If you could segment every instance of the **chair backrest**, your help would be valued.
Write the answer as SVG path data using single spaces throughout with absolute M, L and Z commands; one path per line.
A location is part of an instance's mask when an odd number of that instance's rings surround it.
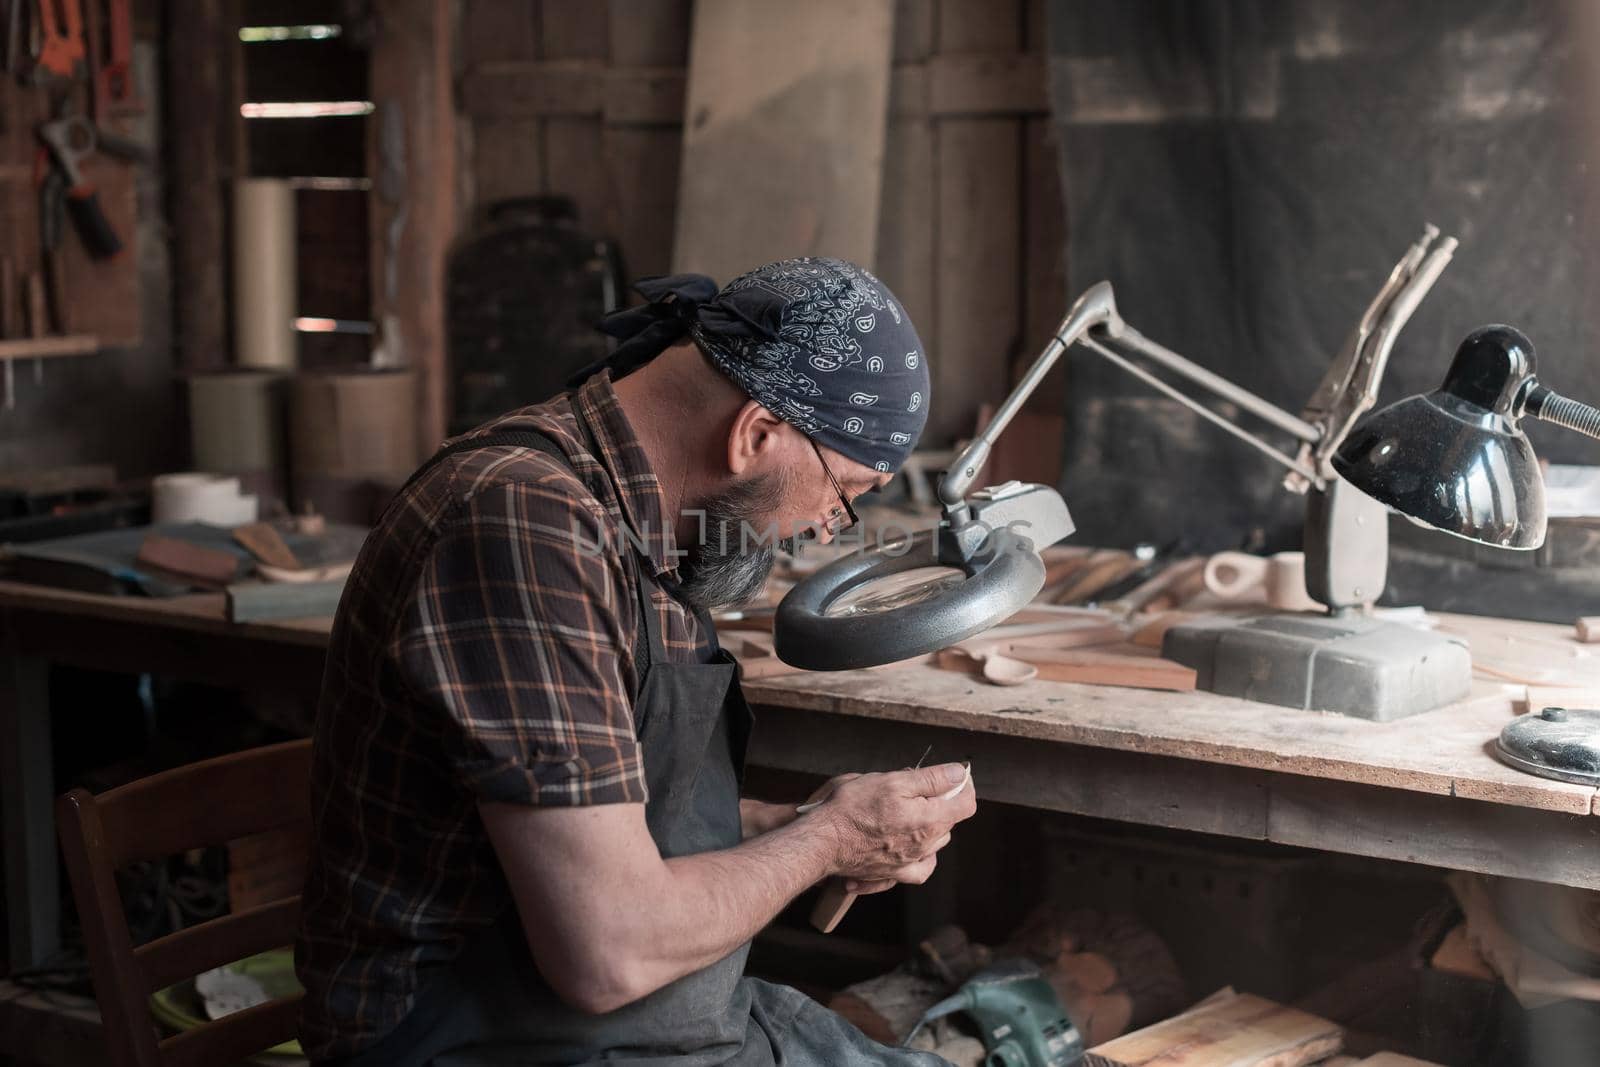
M 299 913 L 298 895 L 208 921 L 134 947 L 115 879 L 115 870 L 135 862 L 165 858 L 191 849 L 217 845 L 272 829 L 310 823 L 310 743 L 308 739 L 259 748 L 168 770 L 97 795 L 76 788 L 57 801 L 58 830 L 83 931 L 112 1066 L 117 1067 L 206 1067 L 237 1062 L 296 1036 L 300 997 L 280 998 L 159 1041 L 148 1008 L 149 995 L 182 979 L 294 941 Z

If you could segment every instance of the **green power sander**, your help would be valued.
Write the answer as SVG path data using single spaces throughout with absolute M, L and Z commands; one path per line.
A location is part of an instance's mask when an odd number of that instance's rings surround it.
M 986 1052 L 985 1067 L 1078 1067 L 1084 1057 L 1084 1044 L 1052 988 L 1032 962 L 1018 960 L 1000 962 L 973 976 L 953 995 L 931 1006 L 903 1042 L 907 1045 L 923 1027 L 934 1020 L 962 1011 L 978 1023 Z

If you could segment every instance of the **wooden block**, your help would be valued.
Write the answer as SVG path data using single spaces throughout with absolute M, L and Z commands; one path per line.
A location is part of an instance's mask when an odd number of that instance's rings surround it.
M 1005 622 L 961 643 L 963 647 L 981 646 L 1005 651 L 1013 647 L 1024 647 L 1064 649 L 1090 647 L 1122 642 L 1126 636 L 1124 628 L 1117 624 L 1092 618 L 1064 616 L 1039 622 Z
M 1305 1012 L 1246 994 L 1207 1005 L 1090 1049 L 1084 1060 L 1086 1067 L 1301 1067 L 1327 1058 L 1341 1050 L 1344 1036 L 1338 1025 Z
M 1600 642 L 1600 616 L 1577 618 L 1575 625 L 1576 636 L 1579 641 L 1586 643 L 1595 643 Z
M 832 878 L 825 884 L 814 906 L 810 919 L 811 925 L 823 933 L 832 933 L 854 902 L 858 894 L 846 891 L 844 879 Z
M 226 590 L 227 615 L 230 622 L 249 622 L 282 619 L 327 617 L 335 613 L 346 581 L 342 578 L 329 581 L 269 583 L 253 582 L 229 585 Z
M 298 569 L 302 564 L 285 542 L 275 527 L 269 523 L 258 522 L 235 528 L 232 533 L 234 540 L 251 552 L 257 560 L 274 567 Z
M 1224 986 L 1193 1004 L 1186 1010 L 1185 1014 L 1230 1001 L 1238 996 L 1237 991 L 1231 986 Z
M 1059 603 L 1075 603 L 1093 598 L 1101 591 L 1120 581 L 1144 566 L 1143 562 L 1126 553 L 1119 552 L 1086 568 L 1071 581 L 1054 599 Z
M 1159 650 L 1163 645 L 1165 633 L 1173 627 L 1192 620 L 1198 617 L 1195 613 L 1179 611 L 1167 611 L 1149 620 L 1133 632 L 1129 638 L 1130 642 L 1141 647 Z
M 139 562 L 159 571 L 207 585 L 222 585 L 232 580 L 238 573 L 240 559 L 231 553 L 160 535 L 149 535 L 142 543 L 136 557 Z
M 1513 710 L 1519 715 L 1532 713 L 1537 714 L 1547 707 L 1580 708 L 1600 708 L 1600 688 L 1528 685 L 1523 693 L 1513 699 Z
M 1160 657 L 1148 649 L 1132 644 L 1062 651 L 1024 646 L 1015 647 L 1010 654 L 1015 658 L 1038 667 L 1040 679 L 1083 684 L 1188 692 L 1196 689 L 1196 674 L 1193 669 Z
M 1117 984 L 1118 976 L 1115 966 L 1102 954 L 1091 952 L 1063 954 L 1057 960 L 1053 967 L 1062 977 L 1086 993 L 1101 994 L 1108 992 Z
M 1078 1011 L 1069 1016 L 1078 1021 L 1084 1041 L 1092 1046 L 1103 1044 L 1120 1036 L 1126 1032 L 1132 1018 L 1134 1003 L 1131 995 L 1122 991 L 1112 991 L 1086 997 L 1077 1002 Z
M 1495 972 L 1471 944 L 1465 923 L 1460 923 L 1450 930 L 1430 959 L 1430 964 L 1433 969 L 1460 976 L 1489 981 L 1496 981 Z

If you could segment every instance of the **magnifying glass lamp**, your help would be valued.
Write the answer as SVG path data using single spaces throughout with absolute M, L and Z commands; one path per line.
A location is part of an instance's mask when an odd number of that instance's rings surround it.
M 1440 390 L 1398 401 L 1362 422 L 1334 455 L 1333 466 L 1346 481 L 1420 525 L 1477 542 L 1518 550 L 1537 549 L 1545 539 L 1546 517 L 1543 476 L 1519 421 L 1527 415 L 1600 439 L 1600 409 L 1559 395 L 1537 381 L 1534 345 L 1519 331 L 1507 325 L 1489 325 L 1474 331 L 1459 346 Z M 1540 776 L 1600 786 L 1600 710 L 1549 708 L 1509 723 L 1498 739 L 1495 751 L 1505 763 Z

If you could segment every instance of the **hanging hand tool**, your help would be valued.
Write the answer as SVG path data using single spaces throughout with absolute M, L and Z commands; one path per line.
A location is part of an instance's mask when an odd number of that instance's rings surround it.
M 144 108 L 137 96 L 131 68 L 132 36 L 129 0 L 103 0 L 88 0 L 85 13 L 91 86 L 92 113 L 96 122 L 102 123 L 111 116 L 143 113 Z M 102 9 L 110 36 L 102 42 Z
M 122 242 L 103 212 L 94 186 L 86 181 L 79 165 L 95 151 L 97 141 L 95 127 L 83 117 L 69 117 L 43 124 L 39 129 L 39 135 L 66 182 L 66 205 L 86 249 L 93 258 L 109 258 L 122 250 Z
M 78 0 L 36 0 L 33 13 L 41 41 L 34 71 L 35 82 L 44 80 L 46 73 L 68 79 L 76 77 L 79 65 L 85 58 L 82 15 Z

